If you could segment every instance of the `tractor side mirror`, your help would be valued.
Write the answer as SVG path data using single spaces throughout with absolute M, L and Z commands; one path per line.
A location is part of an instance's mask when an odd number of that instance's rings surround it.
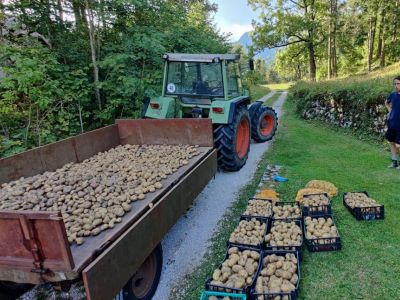
M 252 72 L 254 69 L 254 60 L 253 59 L 249 59 L 249 68 Z

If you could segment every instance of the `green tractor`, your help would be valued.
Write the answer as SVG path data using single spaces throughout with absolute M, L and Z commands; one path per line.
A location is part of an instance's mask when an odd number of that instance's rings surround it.
M 259 100 L 251 104 L 248 90 L 243 89 L 241 80 L 240 55 L 236 54 L 185 54 L 171 53 L 164 55 L 165 63 L 163 86 L 161 96 L 145 101 L 144 110 L 144 117 L 157 119 L 174 118 L 211 118 L 213 125 L 215 146 L 218 151 L 218 165 L 225 171 L 238 171 L 246 162 L 250 146 L 250 137 L 256 142 L 264 142 L 270 140 L 274 136 L 277 126 L 277 115 L 271 107 L 264 106 Z M 250 70 L 253 65 L 250 61 Z

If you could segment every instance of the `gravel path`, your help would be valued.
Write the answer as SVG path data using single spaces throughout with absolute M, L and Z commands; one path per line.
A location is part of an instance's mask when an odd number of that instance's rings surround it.
M 249 156 L 245 166 L 239 172 L 229 173 L 219 172 L 214 179 L 210 181 L 194 202 L 193 206 L 186 214 L 182 216 L 166 235 L 162 241 L 163 251 L 163 267 L 160 284 L 153 300 L 163 300 L 168 299 L 170 292 L 172 286 L 182 278 L 185 274 L 189 274 L 201 261 L 209 245 L 209 240 L 218 226 L 218 221 L 221 219 L 236 197 L 237 192 L 250 181 L 264 152 L 269 149 L 271 142 L 259 144 L 252 144 L 250 150 Z M 276 110 L 279 118 L 282 114 L 281 107 L 288 93 L 284 91 L 273 106 Z M 265 101 L 274 95 L 274 90 L 259 100 Z

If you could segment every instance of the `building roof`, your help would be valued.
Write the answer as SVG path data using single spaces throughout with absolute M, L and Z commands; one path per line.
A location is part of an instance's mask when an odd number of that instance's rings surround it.
M 213 62 L 216 60 L 231 60 L 231 61 L 240 59 L 240 55 L 238 54 L 203 54 L 171 53 L 168 53 L 164 54 L 164 59 L 171 61 L 194 62 Z

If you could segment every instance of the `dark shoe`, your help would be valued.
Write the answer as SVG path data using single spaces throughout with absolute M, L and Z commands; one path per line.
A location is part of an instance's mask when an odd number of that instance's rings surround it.
M 392 160 L 392 163 L 387 167 L 390 168 L 399 168 L 399 166 L 398 161 Z

